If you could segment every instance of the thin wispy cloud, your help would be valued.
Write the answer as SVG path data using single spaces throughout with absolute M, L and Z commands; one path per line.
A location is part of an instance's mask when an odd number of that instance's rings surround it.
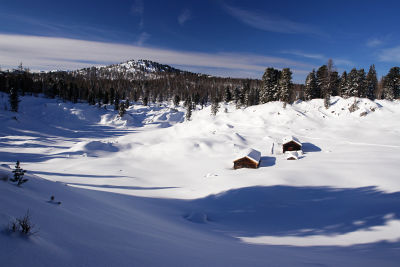
M 325 60 L 327 58 L 324 55 L 320 54 L 307 53 L 297 50 L 285 50 L 281 52 L 284 54 L 289 54 L 297 56 L 306 58 L 315 59 Z
M 144 4 L 143 0 L 135 0 L 135 1 L 131 7 L 131 13 L 134 15 L 139 17 L 140 19 L 139 23 L 139 27 L 142 28 L 144 27 Z
M 178 17 L 178 23 L 182 26 L 184 25 L 186 21 L 190 20 L 192 16 L 191 13 L 192 12 L 188 9 L 184 9 Z
M 137 39 L 136 45 L 141 46 L 143 46 L 146 41 L 151 37 L 151 35 L 145 32 L 142 32 L 139 36 L 138 41 Z
M 379 39 L 375 38 L 371 39 L 369 39 L 366 44 L 369 47 L 375 47 L 379 46 L 383 44 L 383 41 Z
M 400 46 L 396 46 L 391 48 L 383 49 L 379 52 L 378 59 L 381 61 L 385 62 L 389 62 L 400 63 Z
M 116 40 L 121 39 L 121 36 L 127 37 L 132 39 L 136 36 L 132 33 L 119 30 L 102 25 L 87 25 L 89 24 L 82 25 L 72 21 L 67 24 L 51 21 L 44 18 L 35 18 L 18 14 L 6 13 L 0 11 L 0 16 L 8 20 L 15 21 L 17 25 L 21 25 L 22 29 L 29 29 L 29 34 L 45 36 L 55 36 L 79 39 L 83 38 L 100 41 L 111 40 L 109 39 Z
M 323 37 L 329 36 L 316 27 L 315 26 L 298 22 L 292 21 L 288 19 L 267 14 L 262 14 L 252 11 L 246 10 L 232 6 L 228 5 L 223 5 L 223 8 L 232 16 L 244 23 L 254 28 L 265 31 L 282 33 L 293 34 L 305 34 L 318 36 Z
M 143 47 L 136 45 L 132 45 L 90 41 L 62 38 L 16 35 L 0 34 L 0 55 L 0 60 L 3 68 L 15 68 L 19 61 L 33 70 L 51 70 L 55 69 L 66 70 L 70 70 L 77 69 L 94 65 L 102 65 L 122 62 L 131 59 L 146 59 L 177 66 L 187 66 L 188 71 L 192 68 L 217 69 L 226 69 L 226 76 L 234 76 L 229 74 L 229 69 L 232 74 L 243 73 L 252 73 L 258 77 L 264 71 L 266 67 L 271 66 L 278 68 L 289 67 L 293 69 L 294 73 L 303 74 L 312 67 L 309 64 L 284 58 L 263 56 L 254 54 L 232 53 L 201 53 L 185 51 L 180 51 L 156 48 Z
M 281 52 L 281 53 L 286 54 L 294 55 L 294 56 L 317 60 L 322 63 L 326 63 L 329 59 L 332 59 L 336 65 L 343 66 L 355 66 L 355 63 L 350 60 L 340 58 L 336 58 L 328 57 L 322 54 L 317 54 L 304 52 L 299 50 L 286 50 Z

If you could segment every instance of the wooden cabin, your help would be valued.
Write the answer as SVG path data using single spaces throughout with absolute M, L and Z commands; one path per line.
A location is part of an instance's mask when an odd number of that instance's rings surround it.
M 244 155 L 244 156 L 234 161 L 234 169 L 245 168 L 254 168 L 254 169 L 258 168 L 260 163 L 261 157 L 261 152 L 258 151 L 253 149 L 248 149 Z
M 290 136 L 288 136 L 284 138 L 282 144 L 282 152 L 284 153 L 288 151 L 301 151 L 302 149 L 302 145 L 300 141 L 296 137 Z

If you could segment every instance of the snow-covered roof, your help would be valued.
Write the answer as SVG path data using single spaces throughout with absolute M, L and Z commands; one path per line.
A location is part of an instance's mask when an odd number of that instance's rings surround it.
M 287 151 L 286 153 L 285 151 L 286 159 L 293 159 L 298 160 L 298 156 L 299 156 L 297 152 L 298 151 Z
M 257 163 L 259 163 L 259 162 L 261 158 L 261 152 L 258 151 L 254 149 L 249 148 L 251 149 L 246 150 L 245 153 L 245 157 L 246 157 L 251 160 Z
M 283 138 L 282 143 L 285 144 L 293 141 L 294 142 L 300 145 L 301 147 L 302 145 L 298 138 L 297 138 L 293 136 L 287 136 Z

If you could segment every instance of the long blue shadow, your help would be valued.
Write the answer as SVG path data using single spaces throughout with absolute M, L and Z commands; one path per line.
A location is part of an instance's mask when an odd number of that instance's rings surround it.
M 230 190 L 221 194 L 209 196 L 205 198 L 191 201 L 185 204 L 183 217 L 194 212 L 205 214 L 210 223 L 210 227 L 215 230 L 241 234 L 245 236 L 274 235 L 287 235 L 292 234 L 299 235 L 326 234 L 340 234 L 385 223 L 385 215 L 393 214 L 394 218 L 400 218 L 400 193 L 393 193 L 389 194 L 381 192 L 372 187 L 352 189 L 334 189 L 322 187 L 300 187 L 280 186 L 264 187 L 259 186 Z M 310 229 L 306 233 L 301 229 Z

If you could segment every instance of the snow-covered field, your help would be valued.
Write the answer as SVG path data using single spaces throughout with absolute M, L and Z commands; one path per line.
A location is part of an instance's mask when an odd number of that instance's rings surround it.
M 210 116 L 210 107 L 194 111 L 192 121 L 185 121 L 183 108 L 175 109 L 166 104 L 149 107 L 134 104 L 121 120 L 110 106 L 108 110 L 85 104 L 65 103 L 59 100 L 27 96 L 23 97 L 18 114 L 3 110 L 8 95 L 0 94 L 0 163 L 12 167 L 18 159 L 30 180 L 20 188 L 9 182 L 0 181 L 0 265 L 11 266 L 398 266 L 400 259 L 400 103 L 381 100 L 373 101 L 359 98 L 359 109 L 350 114 L 349 108 L 355 99 L 331 98 L 332 106 L 325 110 L 322 99 L 295 103 L 284 108 L 277 102 L 236 110 L 232 104 L 223 106 L 215 118 Z M 23 216 L 28 209 L 39 233 L 26 238 L 3 231 L 11 220 Z M 294 135 L 302 141 L 304 154 L 298 161 L 287 161 L 281 151 L 281 139 L 288 135 Z M 233 163 L 249 146 L 262 152 L 260 168 L 232 170 Z M 0 175 L 10 175 L 11 169 L 1 166 Z M 48 201 L 53 194 L 61 206 Z

